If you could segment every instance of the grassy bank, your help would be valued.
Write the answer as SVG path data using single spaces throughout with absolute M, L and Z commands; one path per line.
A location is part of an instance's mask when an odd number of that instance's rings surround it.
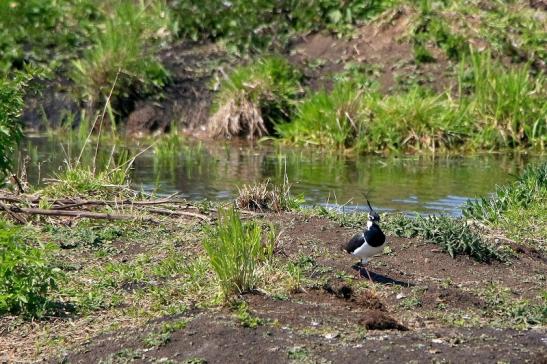
M 107 119 L 122 125 L 141 102 L 162 106 L 167 112 L 156 115 L 165 125 L 176 124 L 176 100 L 190 83 L 201 86 L 204 95 L 193 95 L 213 108 L 201 116 L 200 125 L 210 121 L 211 135 L 260 137 L 275 132 L 290 142 L 363 152 L 472 149 L 545 148 L 546 133 L 544 41 L 540 10 L 523 1 L 509 3 L 469 1 L 421 2 L 408 1 L 340 2 L 325 0 L 309 2 L 285 1 L 280 3 L 235 1 L 228 3 L 214 0 L 203 2 L 158 0 L 143 2 L 120 0 L 114 2 L 94 1 L 9 1 L 0 6 L 2 41 L 0 45 L 0 70 L 9 77 L 27 63 L 48 70 L 45 84 L 56 84 L 55 91 L 62 93 L 71 104 L 68 112 L 59 114 L 69 126 L 94 119 L 109 98 Z M 181 72 L 180 61 L 195 49 L 212 44 L 226 54 L 232 54 L 231 63 L 244 65 L 233 71 L 189 63 Z M 375 42 L 378 37 L 378 57 L 387 59 L 385 65 L 361 49 L 360 38 Z M 398 54 L 384 54 L 381 46 L 384 36 Z M 341 60 L 324 50 L 340 47 Z M 275 58 L 289 60 L 283 67 L 270 63 Z M 184 118 L 179 116 L 178 127 L 186 126 Z M 212 64 L 227 59 L 209 59 Z M 301 56 L 309 50 L 311 57 Z
M 292 122 L 278 125 L 277 131 L 283 140 L 302 145 L 308 144 L 358 152 L 397 151 L 437 151 L 518 148 L 545 149 L 547 138 L 547 110 L 545 106 L 545 78 L 542 74 L 535 78 L 530 75 L 530 68 L 523 66 L 508 70 L 492 59 L 490 54 L 473 52 L 459 64 L 457 94 L 447 91 L 439 95 L 417 85 L 407 92 L 384 96 L 377 91 L 352 80 L 337 83 L 331 91 L 323 90 L 312 94 L 302 101 Z

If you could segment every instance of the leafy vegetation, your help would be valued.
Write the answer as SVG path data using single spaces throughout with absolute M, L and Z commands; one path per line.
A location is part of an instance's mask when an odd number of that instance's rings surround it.
M 276 237 L 272 226 L 268 231 L 263 231 L 262 227 L 255 222 L 244 223 L 237 212 L 232 209 L 224 210 L 220 209 L 218 226 L 210 231 L 204 245 L 212 266 L 218 277 L 221 289 L 225 297 L 229 299 L 231 295 L 247 292 L 255 288 L 260 278 L 260 266 L 272 257 Z
M 228 43 L 233 49 L 241 51 L 260 50 L 284 47 L 290 38 L 299 32 L 318 30 L 325 28 L 339 32 L 347 32 L 354 26 L 376 15 L 396 2 L 392 0 L 370 1 L 359 1 L 353 0 L 342 2 L 334 0 L 317 0 L 313 1 L 291 0 L 286 0 L 275 2 L 264 0 L 237 0 L 227 3 L 220 0 L 192 1 L 177 1 L 174 6 L 174 12 L 179 14 L 180 30 L 183 36 L 196 40 L 222 40 Z
M 236 136 L 246 136 L 250 139 L 262 137 L 268 133 L 274 123 L 290 120 L 294 105 L 294 101 L 300 91 L 299 81 L 300 75 L 288 62 L 279 57 L 271 57 L 261 59 L 251 65 L 237 68 L 221 83 L 219 93 L 215 96 L 214 107 L 215 111 L 210 120 L 209 125 L 210 130 L 213 135 Z
M 159 347 L 167 343 L 171 340 L 172 334 L 174 332 L 181 330 L 185 328 L 187 324 L 187 320 L 182 319 L 178 321 L 170 322 L 163 323 L 158 331 L 151 333 L 145 337 L 144 342 L 149 347 Z
M 234 309 L 236 313 L 235 315 L 243 327 L 256 328 L 264 323 L 262 319 L 253 315 L 250 311 L 248 305 L 245 301 L 240 301 L 235 303 L 234 304 Z
M 16 151 L 16 147 L 22 136 L 22 125 L 19 120 L 24 104 L 23 96 L 25 87 L 31 76 L 31 73 L 18 73 L 15 78 L 11 79 L 0 74 L 0 184 L 11 168 L 13 160 L 12 159 Z
M 20 228 L 11 226 L 3 220 L 0 220 L 0 283 L 0 314 L 8 313 L 25 315 L 31 317 L 41 317 L 47 312 L 47 297 L 49 292 L 56 289 L 58 281 L 62 278 L 60 270 L 52 266 L 48 258 L 52 250 L 51 246 L 45 246 L 32 247 L 23 236 Z

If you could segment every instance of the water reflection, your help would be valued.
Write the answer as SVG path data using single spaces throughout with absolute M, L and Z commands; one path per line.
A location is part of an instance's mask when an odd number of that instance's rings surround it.
M 171 159 L 160 163 L 151 149 L 139 156 L 135 162 L 132 180 L 136 188 L 163 194 L 178 192 L 184 197 L 191 199 L 201 199 L 224 200 L 233 198 L 237 191 L 237 186 L 269 178 L 274 182 L 281 183 L 286 173 L 292 185 L 292 193 L 305 195 L 307 203 L 334 206 L 344 205 L 344 210 L 363 209 L 363 193 L 368 192 L 375 206 L 381 211 L 460 214 L 460 207 L 467 199 L 490 193 L 496 185 L 509 181 L 529 162 L 539 158 L 522 155 L 484 155 L 464 157 L 391 157 L 365 156 L 354 158 L 306 150 L 268 147 L 251 148 L 222 144 L 205 145 L 200 143 L 188 142 L 183 144 Z M 67 155 L 76 156 L 80 148 L 55 138 L 31 137 L 23 144 L 22 153 L 30 155 L 29 177 L 34 184 L 45 177 L 51 177 L 62 165 Z M 99 163 L 106 163 L 112 151 L 111 146 L 103 146 L 99 154 Z M 133 144 L 117 147 L 117 151 L 128 149 L 134 154 L 145 147 Z M 94 153 L 93 147 L 82 156 L 88 163 Z

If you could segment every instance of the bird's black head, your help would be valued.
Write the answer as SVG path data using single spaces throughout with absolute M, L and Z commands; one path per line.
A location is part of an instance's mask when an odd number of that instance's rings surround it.
M 373 211 L 368 214 L 368 220 L 374 223 L 378 223 L 380 222 L 380 218 L 379 214 L 374 211 Z
M 369 209 L 368 218 L 369 222 L 373 224 L 376 224 L 380 222 L 380 217 L 378 213 L 373 209 L 367 197 L 366 201 Z

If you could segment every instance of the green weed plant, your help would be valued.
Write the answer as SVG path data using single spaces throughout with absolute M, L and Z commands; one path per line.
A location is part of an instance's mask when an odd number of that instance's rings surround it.
M 62 273 L 59 269 L 52 266 L 49 257 L 54 247 L 47 245 L 43 245 L 36 247 L 31 246 L 22 235 L 21 229 L 10 225 L 4 221 L 0 220 L 0 314 L 19 314 L 29 317 L 40 317 L 46 314 L 48 306 L 48 293 L 57 289 L 57 284 L 62 278 Z

